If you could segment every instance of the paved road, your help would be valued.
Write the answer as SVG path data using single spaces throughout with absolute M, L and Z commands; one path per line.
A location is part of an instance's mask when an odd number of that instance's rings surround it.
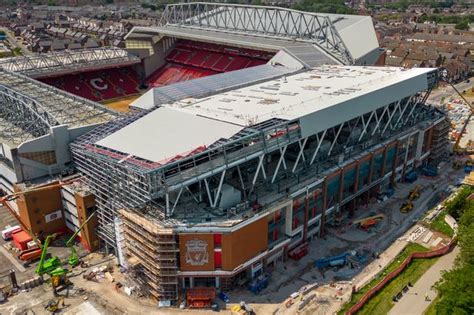
M 440 258 L 414 285 L 390 311 L 388 315 L 422 315 L 431 302 L 436 296 L 436 291 L 432 287 L 441 277 L 441 272 L 445 270 L 449 270 L 453 265 L 456 257 L 459 252 L 459 247 L 455 247 L 452 252 Z M 428 293 L 429 299 L 431 301 L 425 301 L 425 294 Z
M 17 41 L 13 33 L 8 29 L 4 27 L 0 27 L 0 30 L 5 32 L 7 36 L 9 42 L 13 49 L 14 48 L 20 48 L 23 55 L 30 55 L 33 53 L 27 49 L 21 42 Z

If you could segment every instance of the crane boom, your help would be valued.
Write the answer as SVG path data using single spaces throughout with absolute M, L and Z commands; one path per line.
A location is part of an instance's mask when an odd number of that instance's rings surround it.
M 56 234 L 52 234 L 47 236 L 43 245 L 42 246 L 42 251 L 40 261 L 36 269 L 36 273 L 40 275 L 44 273 L 44 264 L 47 253 L 47 250 L 49 246 L 50 241 L 56 237 Z
M 469 107 L 471 112 L 470 113 L 464 124 L 459 136 L 456 140 L 456 141 L 453 147 L 453 150 L 456 151 L 459 149 L 459 144 L 462 137 L 469 123 L 474 111 L 474 106 L 469 102 L 465 99 L 465 98 L 454 85 L 455 84 L 449 83 L 450 85 L 453 89 L 462 99 L 468 106 Z
M 81 225 L 71 237 L 67 240 L 66 245 L 66 246 L 70 248 L 71 252 L 69 259 L 69 264 L 74 267 L 75 266 L 79 263 L 79 258 L 78 258 L 76 250 L 73 243 L 75 238 L 82 229 L 91 219 L 95 214 L 97 211 L 96 209 Z

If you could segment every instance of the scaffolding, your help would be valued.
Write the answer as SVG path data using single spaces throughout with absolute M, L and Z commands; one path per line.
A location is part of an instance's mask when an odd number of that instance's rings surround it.
M 128 211 L 120 211 L 121 218 L 123 222 L 123 229 L 127 259 L 132 261 L 131 266 L 134 273 L 137 277 L 138 284 L 142 284 L 141 288 L 149 296 L 159 300 L 167 300 L 176 302 L 178 296 L 177 263 L 179 249 L 177 243 L 175 234 L 171 231 L 160 227 L 144 217 Z
M 433 127 L 433 131 L 432 135 L 430 152 L 431 150 L 430 159 L 431 163 L 435 165 L 439 164 L 446 155 L 448 154 L 449 140 L 450 124 L 447 119 L 443 119 L 443 121 Z

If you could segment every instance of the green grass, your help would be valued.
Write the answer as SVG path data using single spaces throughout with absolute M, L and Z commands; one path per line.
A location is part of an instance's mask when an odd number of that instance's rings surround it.
M 424 315 L 436 315 L 436 305 L 439 300 L 439 299 L 437 296 L 430 304 L 423 314 Z
M 357 314 L 364 314 L 369 315 L 387 314 L 394 305 L 395 304 L 392 300 L 393 296 L 400 292 L 405 285 L 409 282 L 413 284 L 436 262 L 438 258 L 432 258 L 428 259 L 416 259 L 397 277 L 386 286 L 367 303 L 363 307 Z M 423 297 L 419 298 L 423 300 Z
M 445 221 L 446 212 L 442 211 L 444 212 L 440 213 L 430 225 L 430 229 L 437 231 L 451 237 L 454 235 L 454 231 L 451 228 Z
M 367 292 L 377 284 L 388 274 L 397 268 L 411 253 L 416 252 L 428 251 L 428 249 L 421 245 L 414 243 L 409 243 L 405 248 L 381 273 L 370 282 L 362 288 L 356 293 L 352 295 L 351 299 L 348 303 L 344 304 L 338 314 L 345 314 L 347 310 L 359 301 L 362 297 Z M 380 295 L 384 293 L 386 288 L 387 288 L 394 283 L 399 283 L 403 278 L 403 282 L 408 283 L 406 282 L 410 281 L 414 284 L 414 281 L 405 277 L 404 275 L 414 263 L 422 260 L 414 260 L 404 272 L 403 272 L 381 291 L 368 302 L 361 311 L 362 311 L 375 299 Z M 387 300 L 382 302 L 392 303 L 391 302 L 393 294 Z M 373 314 L 381 314 L 383 313 L 377 312 Z M 388 309 L 392 308 L 390 306 Z M 427 270 L 425 269 L 423 272 Z

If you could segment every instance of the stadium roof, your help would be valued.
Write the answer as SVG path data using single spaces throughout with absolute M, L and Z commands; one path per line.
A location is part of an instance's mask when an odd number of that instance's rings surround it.
M 160 87 L 153 88 L 129 105 L 133 107 L 148 110 L 160 105 L 171 103 L 184 99 L 191 98 L 200 98 L 228 90 L 233 89 L 290 74 L 296 70 L 282 66 L 275 66 L 268 64 L 258 66 L 229 72 L 227 72 L 176 83 Z
M 14 145 L 18 145 L 24 141 L 48 134 L 52 126 L 67 125 L 72 128 L 77 127 L 100 124 L 119 116 L 119 114 L 102 105 L 73 95 L 42 83 L 18 73 L 10 72 L 0 68 L 0 118 L 2 122 L 0 126 L 0 137 L 2 141 Z
M 227 139 L 239 131 L 273 119 L 290 121 L 299 119 L 301 131 L 304 137 L 316 133 L 382 107 L 428 88 L 427 74 L 435 70 L 430 68 L 405 69 L 397 68 L 339 66 L 322 66 L 309 71 L 261 83 L 199 99 L 187 99 L 166 105 L 135 121 L 126 127 L 106 137 L 97 143 L 101 146 L 155 162 L 171 159 L 175 155 L 183 156 L 183 152 L 191 152 L 203 146 L 208 147 L 218 140 Z M 170 150 L 171 143 L 179 147 L 175 150 Z
M 139 152 L 138 156 L 164 164 L 167 159 L 180 155 L 185 156 L 202 146 L 207 147 L 222 138 L 227 139 L 240 131 L 243 127 L 187 113 L 181 112 L 170 108 L 162 107 L 155 110 L 141 119 L 139 123 L 133 123 L 98 142 L 99 145 L 117 150 L 126 153 L 132 153 Z M 133 141 L 128 141 L 125 139 L 136 139 Z M 150 144 L 146 146 L 142 145 L 147 142 Z
M 364 57 L 379 49 L 374 27 L 370 16 L 312 13 L 277 7 L 243 5 L 222 3 L 188 2 L 188 3 L 168 4 L 162 16 L 162 27 L 158 29 L 163 35 L 174 36 L 192 36 L 196 39 L 212 36 L 217 40 L 221 39 L 217 33 L 222 34 L 229 43 L 233 41 L 241 45 L 249 44 L 254 46 L 256 36 L 261 42 L 261 48 L 271 49 L 295 45 L 295 43 L 305 43 L 316 46 L 319 51 L 326 53 L 343 64 L 363 63 Z M 132 37 L 136 30 L 139 34 L 141 29 L 134 29 L 127 37 Z M 181 29 L 186 29 L 185 33 Z
M 17 72 L 36 78 L 55 75 L 69 74 L 73 72 L 98 70 L 110 67 L 132 65 L 140 62 L 139 58 L 122 49 L 116 48 L 97 48 L 95 49 L 89 49 L 70 51 L 53 52 L 46 54 L 39 54 L 0 59 L 0 67 L 8 71 Z

